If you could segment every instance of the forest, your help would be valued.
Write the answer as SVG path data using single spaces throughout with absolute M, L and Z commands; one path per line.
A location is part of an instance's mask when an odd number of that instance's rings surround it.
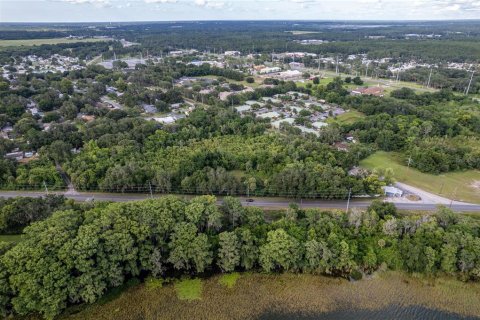
M 65 37 L 70 35 L 91 37 L 96 36 L 108 36 L 142 44 L 124 49 L 118 42 L 114 49 L 117 54 L 138 55 L 141 50 L 145 56 L 149 52 L 166 52 L 177 49 L 191 49 L 215 51 L 238 50 L 244 53 L 270 54 L 274 52 L 295 51 L 305 51 L 325 55 L 333 55 L 368 54 L 369 58 L 378 59 L 387 57 L 392 58 L 394 62 L 406 62 L 413 60 L 430 63 L 453 62 L 477 62 L 480 54 L 478 21 L 464 21 L 450 22 L 447 29 L 442 22 L 375 22 L 359 22 L 352 24 L 345 22 L 313 21 L 207 21 L 200 23 L 183 21 L 180 27 L 178 22 L 149 23 L 119 23 L 112 26 L 92 23 L 89 28 L 84 25 L 72 24 L 62 25 L 63 31 L 56 30 L 45 30 L 45 26 L 31 26 L 26 31 L 19 26 L 0 25 L 0 39 L 19 39 Z M 0 61 L 5 61 L 21 53 L 34 53 L 42 55 L 63 46 L 45 46 L 34 48 L 14 48 L 0 50 Z M 98 54 L 96 49 L 110 44 L 79 44 L 73 53 L 92 58 Z M 319 45 L 301 45 L 294 40 L 319 38 L 329 42 Z M 405 34 L 420 34 L 420 39 L 407 39 Z M 114 54 L 105 50 L 106 57 Z M 434 39 L 427 37 L 432 35 L 441 36 Z M 384 38 L 371 40 L 371 36 Z M 90 54 L 81 48 L 89 48 Z M 294 33 L 299 30 L 305 33 Z
M 365 211 L 331 212 L 314 209 L 303 210 L 293 204 L 279 218 L 267 224 L 264 216 L 268 213 L 254 207 L 243 207 L 236 198 L 225 197 L 221 206 L 217 206 L 215 196 L 201 196 L 187 201 L 173 196 L 167 196 L 153 200 L 116 204 L 98 203 L 92 208 L 65 208 L 40 221 L 35 222 L 25 228 L 22 240 L 17 244 L 0 243 L 0 311 L 3 315 L 39 313 L 50 320 L 71 305 L 95 302 L 110 289 L 120 286 L 131 278 L 162 278 L 248 270 L 271 273 L 276 272 L 300 272 L 358 279 L 364 274 L 370 274 L 380 267 L 429 275 L 444 274 L 453 275 L 464 281 L 478 281 L 480 277 L 480 226 L 479 221 L 441 207 L 431 215 L 400 215 L 392 204 L 375 202 Z

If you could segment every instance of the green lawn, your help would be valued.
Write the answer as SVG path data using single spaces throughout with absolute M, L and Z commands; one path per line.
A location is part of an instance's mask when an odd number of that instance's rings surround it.
M 0 235 L 0 242 L 14 242 L 16 243 L 21 241 L 21 239 L 22 235 Z
M 344 124 L 351 124 L 364 117 L 366 116 L 362 113 L 358 111 L 354 110 L 351 110 L 334 118 L 329 118 L 327 119 L 327 123 L 337 123 L 341 125 Z
M 447 173 L 439 175 L 435 175 L 423 173 L 415 169 L 411 168 L 400 162 L 400 157 L 397 153 L 380 151 L 359 162 L 361 166 L 368 169 L 383 168 L 383 169 L 390 168 L 393 170 L 394 177 L 397 181 L 405 183 L 439 195 L 461 201 L 480 203 L 480 189 L 473 186 L 474 182 L 480 182 L 480 171 L 474 170 Z
M 27 46 L 37 46 L 47 44 L 73 43 L 84 42 L 95 42 L 108 41 L 112 39 L 96 39 L 92 38 L 82 39 L 78 39 L 56 38 L 50 38 L 48 39 L 32 39 L 10 40 L 0 40 L 0 47 L 4 47 Z
M 427 92 L 434 92 L 438 90 L 431 88 L 426 88 L 420 84 L 413 82 L 398 81 L 400 82 L 389 81 L 388 79 L 377 79 L 368 77 L 360 76 L 364 82 L 364 84 L 360 86 L 352 84 L 346 84 L 346 89 L 354 89 L 358 87 L 369 86 L 377 86 L 379 83 L 385 90 L 385 94 L 388 95 L 392 91 L 405 87 L 412 89 L 418 93 Z M 321 69 L 320 73 L 326 77 L 321 80 L 320 84 L 325 85 L 332 81 L 334 78 L 340 76 L 343 80 L 347 77 L 355 78 L 355 75 L 341 74 L 337 74 L 333 71 Z M 316 73 L 317 69 L 309 69 L 312 73 Z

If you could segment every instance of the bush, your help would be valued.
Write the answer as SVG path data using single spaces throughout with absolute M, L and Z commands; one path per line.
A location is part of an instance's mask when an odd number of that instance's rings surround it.
M 219 283 L 224 286 L 230 289 L 234 287 L 237 281 L 240 277 L 240 274 L 236 272 L 228 274 L 226 274 L 222 275 L 219 279 Z
M 199 279 L 187 279 L 176 282 L 174 286 L 177 296 L 181 300 L 189 300 L 187 301 L 196 300 L 200 300 L 202 296 L 203 286 L 203 282 Z

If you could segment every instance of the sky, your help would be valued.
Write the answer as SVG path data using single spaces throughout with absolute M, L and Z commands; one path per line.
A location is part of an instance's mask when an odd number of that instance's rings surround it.
M 480 19 L 480 0 L 0 0 L 0 22 L 98 22 L 131 21 L 169 21 L 192 20 L 325 20 L 432 20 L 455 19 Z

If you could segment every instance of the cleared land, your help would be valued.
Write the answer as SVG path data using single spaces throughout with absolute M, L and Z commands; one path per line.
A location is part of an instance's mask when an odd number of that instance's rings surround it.
M 361 75 L 360 76 L 365 83 L 363 85 L 359 86 L 352 83 L 347 85 L 347 89 L 354 89 L 358 87 L 373 86 L 381 85 L 385 90 L 385 94 L 389 94 L 390 92 L 404 87 L 412 89 L 418 93 L 427 92 L 434 92 L 439 90 L 432 88 L 427 88 L 420 84 L 413 82 L 408 82 L 402 81 L 396 82 L 388 79 L 365 77 Z M 355 78 L 355 75 L 341 74 L 337 74 L 333 71 L 321 69 L 318 73 L 323 74 L 323 78 L 320 84 L 327 84 L 332 81 L 336 77 L 341 77 L 343 80 L 347 77 Z M 315 75 L 319 70 L 313 69 L 305 70 Z
M 22 235 L 0 235 L 0 242 L 16 242 L 14 243 L 21 241 L 21 239 Z
M 235 84 L 240 85 L 242 85 L 246 87 L 252 87 L 253 89 L 257 88 L 263 83 L 263 79 L 259 77 L 254 76 L 250 76 L 248 77 L 253 77 L 255 81 L 254 83 L 248 83 L 246 80 L 240 81 L 225 78 L 226 82 Z M 209 75 L 205 76 L 198 76 L 193 78 L 205 78 L 217 80 L 218 78 L 222 78 L 221 76 Z
M 362 113 L 355 110 L 351 110 L 343 114 L 337 116 L 333 118 L 329 118 L 327 119 L 327 123 L 337 123 L 341 125 L 344 124 L 351 124 L 364 117 L 366 116 Z
M 465 316 L 480 316 L 480 283 L 465 283 L 449 278 L 425 279 L 394 272 L 378 273 L 369 279 L 353 282 L 338 278 L 330 278 L 305 274 L 286 274 L 271 275 L 251 273 L 242 273 L 233 286 L 229 287 L 221 284 L 222 275 L 200 280 L 202 290 L 194 293 L 201 295 L 201 299 L 185 300 L 180 296 L 175 283 L 152 289 L 143 284 L 131 287 L 114 299 L 102 304 L 98 303 L 74 310 L 75 314 L 65 314 L 59 319 L 218 319 L 277 319 L 274 314 L 281 315 L 289 314 L 293 317 L 279 317 L 283 319 L 297 318 L 301 315 L 310 314 L 318 315 L 307 319 L 318 319 L 323 313 L 334 312 L 339 309 L 358 310 L 377 314 L 383 310 L 393 306 L 401 311 L 408 307 L 427 308 L 436 312 L 448 312 Z M 397 318 L 401 319 L 402 315 L 397 313 Z
M 383 152 L 379 151 L 360 162 L 361 166 L 370 170 L 377 169 L 385 169 L 389 168 L 393 170 L 394 177 L 397 181 L 405 183 L 444 197 L 460 201 L 475 203 L 480 203 L 480 171 L 474 170 L 447 173 L 439 175 L 435 175 L 424 173 L 409 167 L 400 162 L 400 155 L 392 152 Z
M 5 47 L 28 46 L 38 46 L 46 44 L 74 43 L 85 42 L 96 42 L 109 41 L 112 39 L 97 39 L 93 38 L 81 39 L 54 38 L 53 38 L 47 39 L 32 39 L 10 40 L 0 40 L 0 47 Z

